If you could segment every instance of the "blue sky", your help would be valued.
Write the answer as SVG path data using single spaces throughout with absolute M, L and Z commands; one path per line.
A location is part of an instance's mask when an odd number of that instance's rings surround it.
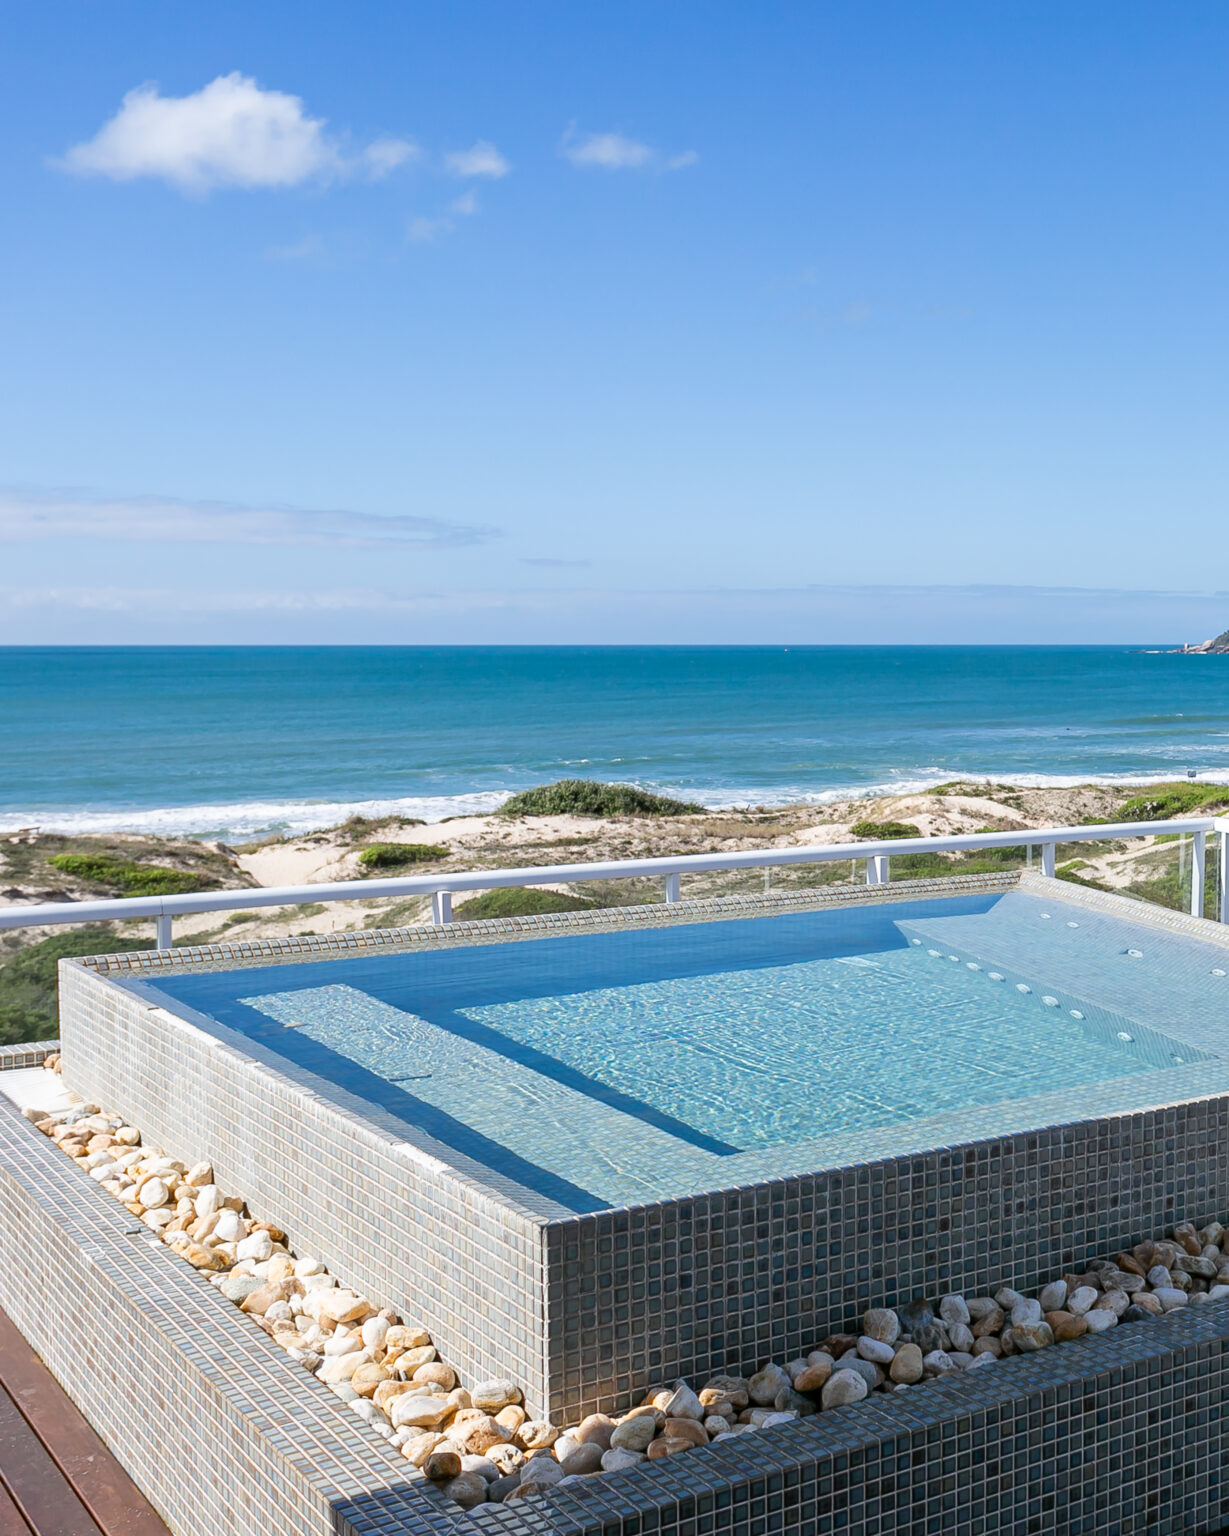
M 3 8 L 9 68 L 0 108 L 5 239 L 0 242 L 0 641 L 565 641 L 1192 640 L 1229 625 L 1225 544 L 1229 10 L 1215 4 L 404 4 L 44 4 Z

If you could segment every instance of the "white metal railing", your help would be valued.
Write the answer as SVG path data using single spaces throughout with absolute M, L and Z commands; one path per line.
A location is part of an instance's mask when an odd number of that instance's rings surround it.
M 358 880 L 288 887 L 262 887 L 139 898 L 35 904 L 0 909 L 0 930 L 34 926 L 154 918 L 157 948 L 170 948 L 175 916 L 360 899 L 418 895 L 431 897 L 433 923 L 449 923 L 454 892 L 638 877 L 664 877 L 664 896 L 668 904 L 680 901 L 680 876 L 707 871 L 865 860 L 867 885 L 887 884 L 891 855 L 1007 847 L 1040 847 L 1042 875 L 1054 877 L 1058 844 L 1173 834 L 1192 837 L 1191 913 L 1203 916 L 1206 838 L 1209 831 L 1219 836 L 1218 913 L 1221 922 L 1229 921 L 1229 816 L 1169 820 L 898 839 L 811 847 L 473 871 L 378 880 Z

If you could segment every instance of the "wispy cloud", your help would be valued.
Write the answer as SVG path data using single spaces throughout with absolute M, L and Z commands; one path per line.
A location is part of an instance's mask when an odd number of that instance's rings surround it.
M 385 516 L 347 511 L 245 506 L 157 497 L 94 499 L 75 493 L 44 493 L 0 490 L 0 540 L 35 539 L 94 539 L 142 543 L 213 543 L 217 544 L 432 548 L 472 545 L 498 536 L 494 528 L 402 514 Z
M 1021 586 L 808 586 L 744 589 L 726 587 L 605 590 L 581 586 L 452 590 L 355 588 L 218 590 L 199 583 L 180 588 L 67 585 L 0 586 L 0 634 L 6 643 L 29 643 L 32 634 L 110 644 L 126 639 L 290 637 L 303 644 L 342 640 L 431 641 L 443 620 L 463 626 L 474 643 L 653 643 L 842 644 L 1112 643 L 1138 646 L 1200 638 L 1222 626 L 1228 593 L 1214 591 L 1142 590 Z
M 442 216 L 437 217 L 417 216 L 409 220 L 406 227 L 406 239 L 411 243 L 419 244 L 432 243 L 448 233 L 455 227 L 452 221 Z
M 156 613 L 222 614 L 233 613 L 328 613 L 361 611 L 365 608 L 409 610 L 419 606 L 413 598 L 351 590 L 316 591 L 268 590 L 225 592 L 205 589 L 145 588 L 63 586 L 57 587 L 0 588 L 0 604 L 17 609 L 54 607 L 72 610 L 145 615 Z
M 318 234 L 309 234 L 298 241 L 287 245 L 267 247 L 265 254 L 270 260 L 287 261 L 307 260 L 322 255 L 324 248 L 324 242 Z
M 609 170 L 623 169 L 669 171 L 684 169 L 697 163 L 700 157 L 694 149 L 667 156 L 647 144 L 615 131 L 578 135 L 573 124 L 566 131 L 559 145 L 559 154 L 576 167 Z
M 455 230 L 455 217 L 471 217 L 479 211 L 478 201 L 474 192 L 466 192 L 451 202 L 446 212 L 435 217 L 417 216 L 409 221 L 406 228 L 406 239 L 412 243 L 432 243 Z
M 444 157 L 445 167 L 451 174 L 462 177 L 483 177 L 497 179 L 507 175 L 512 169 L 511 165 L 494 145 L 484 140 L 479 140 L 469 150 L 448 153 Z
M 214 79 L 200 90 L 181 97 L 162 96 L 156 84 L 144 84 L 126 94 L 118 111 L 92 138 L 69 149 L 55 165 L 69 172 L 126 181 L 145 177 L 159 179 L 197 196 L 215 188 L 284 188 L 308 182 L 359 176 L 379 179 L 418 154 L 416 147 L 404 138 L 380 138 L 353 153 L 327 131 L 326 119 L 309 117 L 300 97 L 261 87 L 255 79 L 234 72 Z

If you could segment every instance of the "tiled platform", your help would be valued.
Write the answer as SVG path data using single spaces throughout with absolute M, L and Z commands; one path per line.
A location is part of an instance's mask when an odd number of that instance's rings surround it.
M 67 1159 L 0 1095 L 0 1304 L 176 1536 L 452 1536 L 458 1512 L 428 1485 L 408 1479 L 408 1465 L 194 1272 Z M 31 1065 L 19 1052 L 5 1052 L 0 1064 Z
M 124 1348 L 110 1348 L 105 1369 L 134 1417 L 124 1450 L 130 1467 L 174 1527 L 213 1536 L 321 1531 L 528 1536 L 930 1536 L 1211 1536 L 1228 1518 L 1229 1303 L 1213 1303 L 860 1405 L 522 1501 L 461 1516 L 420 1487 L 397 1487 L 385 1449 L 348 1422 L 341 1430 L 314 1417 L 327 1405 L 300 1371 L 272 1378 L 269 1342 L 209 1294 L 210 1288 L 157 1245 L 135 1242 L 125 1215 L 16 1115 L 0 1113 L 0 1298 L 35 1330 L 50 1304 L 69 1297 L 83 1317 L 76 1338 L 48 1341 L 49 1361 L 97 1426 L 114 1410 L 86 1341 L 122 1324 Z M 595 1375 L 618 1407 L 658 1378 L 792 1356 L 875 1301 L 1007 1282 L 1031 1289 L 1065 1265 L 1162 1231 L 1176 1220 L 1229 1214 L 1228 1097 L 1198 1096 L 1181 1103 L 868 1162 L 762 1186 L 565 1221 L 529 1220 L 550 1260 L 540 1295 L 546 1347 L 573 1351 L 577 1392 Z M 292 1228 L 305 1212 L 276 1206 L 275 1152 L 304 1132 L 303 1147 L 371 1153 L 383 1138 L 254 1061 L 223 1061 L 212 1039 L 182 1057 L 228 1150 L 265 1140 L 226 1181 L 252 1192 L 244 1171 L 264 1180 L 265 1212 Z M 162 1021 L 118 1013 L 108 991 L 94 994 L 103 1046 L 130 1068 L 114 1085 L 139 1106 L 97 1091 L 137 1120 L 166 1068 Z M 402 1223 L 389 1219 L 387 1171 L 375 1170 L 350 1215 L 381 1234 L 390 1282 L 423 1284 L 433 1236 L 411 1200 Z M 435 1178 L 440 1213 L 483 1255 L 508 1242 L 506 1206 L 465 1205 L 415 1149 L 392 1145 L 390 1167 Z M 509 1277 L 477 1266 L 479 1296 L 444 1296 L 487 1328 L 482 1341 L 495 1349 L 511 1315 L 484 1283 Z M 183 1430 L 152 1445 L 140 1427 L 153 1402 Z M 217 1482 L 247 1487 L 256 1469 L 257 1494 L 237 1508 L 217 1501 Z M 1164 913 L 1156 921 L 1223 944 L 1229 933 Z M 180 1156 L 217 1155 L 157 1132 Z M 304 1186 L 304 1161 L 289 1169 L 284 1192 Z M 209 1456 L 185 1466 L 181 1441 Z M 21 1251 L 1 1234 L 23 1231 Z

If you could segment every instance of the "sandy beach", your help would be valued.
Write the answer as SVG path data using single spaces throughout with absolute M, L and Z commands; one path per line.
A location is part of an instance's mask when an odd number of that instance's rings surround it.
M 47 861 L 91 852 L 166 869 L 198 870 L 206 859 L 211 886 L 300 886 L 384 876 L 607 861 L 614 859 L 831 845 L 856 841 L 860 824 L 905 824 L 925 837 L 991 830 L 1010 831 L 1114 819 L 1134 787 L 1029 788 L 967 780 L 924 793 L 846 800 L 827 804 L 748 808 L 682 816 L 462 816 L 424 826 L 402 820 L 350 821 L 329 829 L 241 846 L 121 835 L 65 837 L 33 831 L 0 839 L 0 880 L 6 905 L 124 895 L 124 890 L 103 880 L 76 878 Z M 240 932 L 246 937 L 272 937 L 418 923 L 430 916 L 426 897 L 301 904 L 232 915 L 200 914 L 176 920 L 176 939 L 209 941 Z M 1124 891 L 1167 870 L 1175 850 L 1150 838 L 1081 847 L 1071 876 Z M 654 881 L 614 881 L 542 887 L 602 905 L 661 898 Z M 374 843 L 427 846 L 444 852 L 404 867 L 367 870 L 359 856 Z M 707 895 L 764 887 L 762 870 L 688 876 L 684 894 Z M 776 871 L 769 877 L 776 886 L 795 880 L 861 879 L 860 869 L 833 863 L 805 873 Z M 4 935 L 6 954 L 46 935 L 48 929 L 30 928 Z M 149 923 L 124 924 L 123 932 L 144 936 Z M 458 911 L 479 892 L 457 898 Z M 960 856 L 946 856 L 958 868 Z

